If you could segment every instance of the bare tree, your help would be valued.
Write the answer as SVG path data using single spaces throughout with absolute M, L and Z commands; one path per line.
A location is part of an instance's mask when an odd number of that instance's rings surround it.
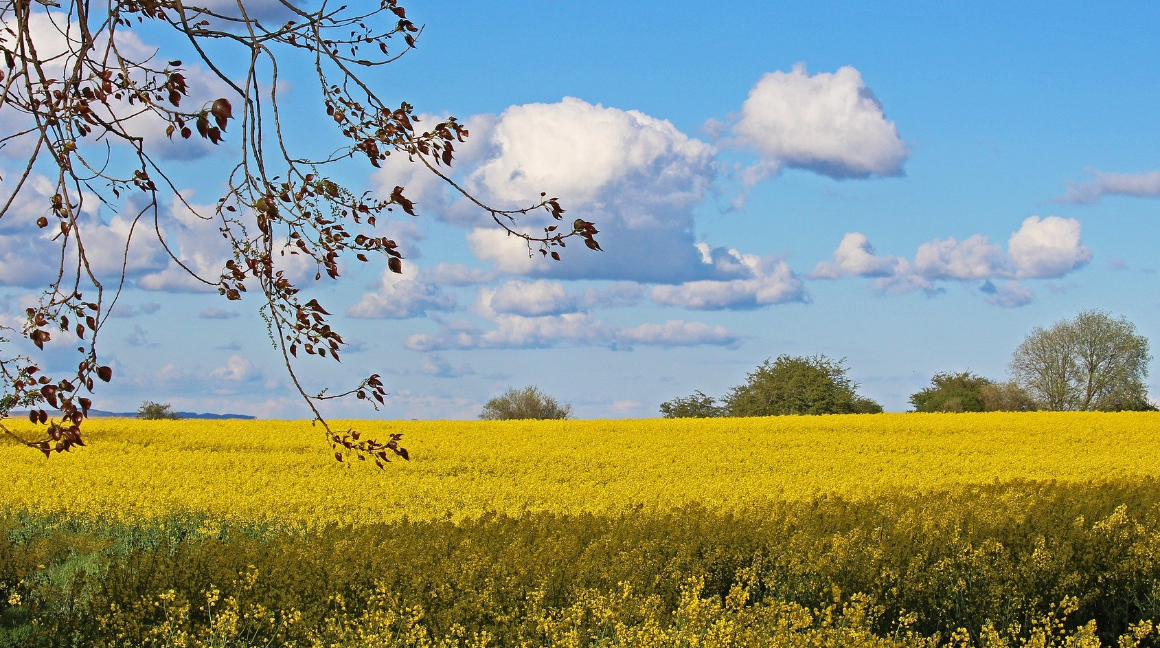
M 1134 325 L 1124 317 L 1113 319 L 1106 311 L 1090 310 L 1079 313 L 1074 319 L 1061 321 L 1046 329 L 1038 326 L 1013 353 L 1011 368 L 1014 378 L 1036 398 L 1046 410 L 1100 410 L 1149 408 L 1145 382 L 1148 372 L 1147 365 L 1151 358 L 1146 337 L 1138 334 Z
M 293 384 L 322 426 L 338 460 L 349 454 L 381 464 L 391 455 L 407 456 L 396 434 L 382 441 L 331 429 L 319 411 L 318 401 L 352 395 L 378 406 L 384 402 L 385 386 L 377 373 L 338 394 L 307 387 L 295 367 L 299 353 L 338 360 L 344 342 L 317 299 L 307 299 L 279 265 L 281 256 L 298 255 L 314 262 L 316 280 L 339 278 L 339 260 L 351 254 L 363 263 L 380 256 L 394 273 L 402 268 L 398 243 L 376 227 L 376 221 L 395 209 L 415 216 L 415 205 L 398 185 L 387 195 L 354 192 L 330 174 L 341 161 L 356 157 L 377 168 L 389 155 L 401 155 L 430 171 L 490 215 L 497 225 L 557 261 L 567 238 L 577 238 L 599 251 L 594 224 L 580 219 L 561 229 L 554 223 L 535 233 L 519 225 L 518 218 L 543 209 L 554 221 L 563 221 L 561 204 L 544 192 L 521 207 L 498 209 L 468 194 L 449 174 L 456 147 L 469 133 L 453 116 L 422 130 L 410 104 L 389 105 L 365 80 L 366 71 L 392 62 L 413 48 L 421 31 L 397 0 L 334 6 L 327 0 L 303 3 L 294 1 L 72 0 L 1 0 L 0 5 L 2 68 L 0 72 L 0 148 L 27 153 L 26 165 L 1 180 L 0 219 L 15 217 L 24 202 L 44 200 L 37 227 L 55 234 L 54 276 L 46 278 L 40 303 L 26 310 L 26 323 L 8 336 L 26 338 L 36 349 L 21 354 L 11 339 L 0 340 L 0 370 L 4 383 L 0 416 L 25 406 L 44 434 L 26 439 L 0 423 L 3 432 L 48 455 L 83 444 L 81 429 L 96 383 L 113 378 L 97 342 L 125 285 L 132 237 L 155 236 L 176 265 L 230 301 L 253 293 Z M 328 154 L 312 155 L 285 134 L 280 69 L 287 60 L 309 63 L 317 82 L 317 98 L 333 121 L 335 145 Z M 217 145 L 228 137 L 237 153 L 223 178 L 226 188 L 210 210 L 199 210 L 185 198 L 176 169 L 155 153 L 158 145 Z M 166 237 L 161 220 L 162 207 L 171 202 L 194 213 L 225 240 L 233 257 L 211 275 L 197 270 Z M 110 279 L 94 271 L 90 216 L 98 206 L 124 214 L 131 221 L 118 275 Z M 165 31 L 208 73 L 209 82 L 198 88 L 186 65 L 159 52 L 144 51 L 130 31 L 144 26 Z M 51 339 L 73 341 L 80 356 L 75 370 L 60 378 L 47 376 L 41 356 Z M 211 85 L 223 91 L 206 97 Z

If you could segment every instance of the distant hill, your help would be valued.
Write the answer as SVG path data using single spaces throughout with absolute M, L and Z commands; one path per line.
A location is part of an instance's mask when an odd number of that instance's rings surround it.
M 186 412 L 176 412 L 179 419 L 245 419 L 249 420 L 257 418 L 250 415 L 228 413 L 224 414 Z M 136 418 L 136 412 L 113 412 L 94 409 L 90 409 L 88 416 L 91 418 Z M 22 411 L 11 411 L 10 416 L 16 418 L 27 417 L 29 411 L 26 410 Z

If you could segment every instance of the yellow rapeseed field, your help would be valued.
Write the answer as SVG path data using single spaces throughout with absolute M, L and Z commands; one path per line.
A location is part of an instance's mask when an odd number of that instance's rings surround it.
M 772 499 L 800 499 L 829 493 L 862 500 L 889 491 L 927 492 L 1011 480 L 1097 481 L 1160 476 L 1160 413 L 991 413 L 987 414 L 896 414 L 744 419 L 618 420 L 536 422 L 339 422 L 375 436 L 399 431 L 414 460 L 393 462 L 385 469 L 335 462 L 320 430 L 306 422 L 93 420 L 86 423 L 88 447 L 47 459 L 10 441 L 0 440 L 0 465 L 3 469 L 0 508 L 128 521 L 155 520 L 189 512 L 222 521 L 284 524 L 296 527 L 332 523 L 355 525 L 401 519 L 468 518 L 492 511 L 517 515 L 524 511 L 611 512 L 634 506 L 660 510 L 693 502 L 733 509 Z

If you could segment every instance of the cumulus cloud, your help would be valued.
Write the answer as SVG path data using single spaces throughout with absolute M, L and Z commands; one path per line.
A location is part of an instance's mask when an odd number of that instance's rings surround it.
M 403 264 L 401 274 L 385 270 L 375 291 L 363 294 L 358 302 L 350 307 L 346 314 L 351 317 L 360 318 L 389 319 L 405 319 L 423 315 L 430 311 L 448 311 L 454 308 L 456 301 L 454 295 L 446 294 L 437 286 L 424 280 L 419 270 L 412 264 Z
M 901 293 L 919 290 L 934 294 L 940 290 L 934 283 L 940 281 L 984 281 L 980 290 L 989 295 L 987 302 L 1008 307 L 1025 305 L 1034 298 L 1034 292 L 1014 280 L 1057 278 L 1082 267 L 1091 259 L 1092 253 L 1081 241 L 1081 224 L 1076 220 L 1050 216 L 1043 218 L 1031 215 L 1009 239 L 1006 251 L 985 236 L 975 235 L 961 241 L 954 238 L 936 240 L 920 245 L 913 261 L 897 257 L 877 255 L 864 233 L 847 233 L 830 261 L 820 262 L 809 276 L 815 279 L 834 279 L 857 276 L 875 279 L 875 286 L 884 292 Z M 997 279 L 1012 280 L 997 287 L 992 281 Z
M 960 242 L 953 237 L 944 240 L 938 239 L 921 245 L 915 255 L 914 270 L 924 278 L 934 280 L 944 279 L 955 280 L 980 279 L 1005 274 L 1010 263 L 1000 246 L 991 242 L 987 236 L 975 235 Z
M 699 244 L 704 263 L 714 265 L 721 274 L 739 276 L 735 279 L 692 281 L 677 285 L 662 285 L 652 288 L 651 297 L 655 303 L 698 310 L 743 309 L 783 303 L 807 301 L 808 297 L 803 281 L 789 267 L 785 261 L 777 257 L 742 254 L 736 250 L 710 249 L 706 244 Z
M 1078 220 L 1049 216 L 1043 219 L 1033 216 L 1025 220 L 1020 230 L 1012 235 L 1008 244 L 1009 254 L 1014 265 L 1016 277 L 1025 278 L 1055 278 L 1086 264 L 1092 257 L 1091 251 L 1080 242 L 1081 226 Z
M 558 315 L 527 317 L 516 315 L 497 315 L 494 319 L 495 328 L 486 331 L 461 323 L 446 325 L 438 334 L 414 334 L 407 339 L 408 348 L 418 351 L 434 351 L 450 349 L 489 349 L 544 348 L 562 346 L 597 346 L 617 349 L 630 348 L 635 345 L 656 346 L 693 346 L 704 345 L 735 346 L 741 339 L 723 327 L 694 322 L 675 320 L 660 324 L 647 323 L 634 327 L 620 327 L 596 320 L 591 314 L 577 312 Z
M 1009 280 L 997 286 L 988 279 L 979 290 L 987 295 L 986 300 L 989 304 L 1007 308 L 1015 308 L 1023 306 L 1033 301 L 1035 296 L 1032 290 L 1014 280 Z
M 845 234 L 833 256 L 831 261 L 819 263 L 811 274 L 810 278 L 835 279 L 847 276 L 882 277 L 894 274 L 902 260 L 898 258 L 877 256 L 866 235 L 858 232 Z
M 580 310 L 578 295 L 568 293 L 562 284 L 557 282 L 541 281 L 527 283 L 513 280 L 494 290 L 486 289 L 482 291 L 480 301 L 487 308 L 499 313 L 532 316 L 553 315 Z
M 238 355 L 231 355 L 227 360 L 224 366 L 215 369 L 210 373 L 211 377 L 232 382 L 249 382 L 259 380 L 262 375 L 261 371 L 254 366 L 248 359 Z
M 513 280 L 493 289 L 481 289 L 479 300 L 480 309 L 485 315 L 508 314 L 530 317 L 580 311 L 598 307 L 620 307 L 636 305 L 643 292 L 643 287 L 627 282 L 616 282 L 603 289 L 591 288 L 579 291 L 568 291 L 562 283 L 543 280 L 532 282 Z
M 544 191 L 551 192 L 567 210 L 562 229 L 569 230 L 572 218 L 594 221 L 600 230 L 598 238 L 606 254 L 590 252 L 577 244 L 561 251 L 564 259 L 555 263 L 528 249 L 526 243 L 494 226 L 486 216 L 467 237 L 473 254 L 505 273 L 553 277 L 668 282 L 706 278 L 695 243 L 693 208 L 702 201 L 718 173 L 713 146 L 685 135 L 669 122 L 635 111 L 606 107 L 569 97 L 558 103 L 512 106 L 490 124 L 473 131 L 472 139 L 479 140 L 478 164 L 465 181 L 478 194 L 496 205 L 525 207 Z M 545 212 L 537 212 L 522 217 L 516 226 L 534 233 L 551 221 Z
M 560 197 L 583 204 L 600 203 L 608 197 L 605 191 L 629 178 L 655 175 L 660 182 L 670 187 L 684 189 L 668 199 L 680 201 L 699 198 L 699 180 L 709 172 L 713 151 L 708 144 L 687 137 L 669 122 L 632 110 L 627 111 L 590 104 L 576 98 L 566 97 L 560 103 L 513 106 L 502 114 L 491 135 L 501 154 L 479 165 L 473 176 L 497 198 L 522 203 L 548 186 Z M 648 214 L 639 214 L 637 220 L 650 221 L 653 217 Z
M 492 266 L 486 271 L 448 264 L 431 272 L 431 282 L 458 285 L 485 283 L 505 274 L 529 278 L 517 285 L 497 287 L 483 296 L 495 312 L 524 316 L 558 315 L 606 305 L 593 295 L 568 292 L 561 285 L 531 281 L 538 278 L 624 281 L 635 284 L 660 284 L 651 296 L 658 303 L 699 309 L 750 308 L 807 299 L 803 283 L 780 257 L 746 254 L 726 248 L 709 249 L 696 241 L 694 211 L 715 183 L 719 168 L 714 146 L 682 134 L 672 124 L 637 111 L 607 107 L 568 97 L 557 103 L 513 106 L 497 117 L 472 117 L 471 148 L 465 154 L 463 185 L 486 202 L 503 207 L 524 207 L 546 190 L 557 196 L 567 212 L 562 222 L 553 221 L 544 211 L 520 216 L 515 228 L 533 233 L 554 222 L 567 232 L 573 218 L 596 222 L 603 253 L 595 253 L 575 244 L 561 250 L 562 261 L 547 259 L 535 247 L 497 227 L 486 212 L 464 200 L 449 205 L 440 216 L 443 220 L 473 227 L 466 237 L 473 255 Z M 419 184 L 419 194 L 435 205 L 440 201 L 427 184 Z M 634 292 L 626 298 L 632 304 L 640 297 Z M 407 180 L 414 177 L 412 170 L 403 170 Z
M 170 260 L 162 269 L 141 276 L 137 281 L 137 286 L 145 290 L 173 292 L 216 292 L 217 288 L 215 283 L 220 277 L 227 259 L 231 257 L 229 246 L 220 235 L 210 219 L 215 212 L 215 206 L 192 202 L 194 191 L 187 191 L 183 193 L 184 201 L 174 198 L 162 214 L 161 229 L 170 248 L 197 277 L 191 276 L 189 272 Z
M 166 135 L 167 122 L 151 110 L 143 109 L 140 103 L 130 104 L 127 100 L 111 98 L 108 105 L 96 102 L 90 105 L 98 117 L 107 122 L 118 121 L 133 135 L 142 137 L 145 150 L 154 158 L 191 159 L 203 157 L 219 149 L 204 138 L 195 137 L 188 140 L 178 137 L 171 138 Z M 80 49 L 80 31 L 75 19 L 65 12 L 53 11 L 32 11 L 29 17 L 29 30 L 37 47 L 38 61 L 48 78 L 63 78 L 76 61 L 71 52 Z M 232 96 L 234 91 L 214 73 L 200 65 L 191 64 L 182 68 L 189 94 L 182 100 L 182 108 L 202 105 L 217 98 Z M 130 61 L 140 62 L 166 60 L 163 48 L 144 42 L 133 32 L 122 30 L 117 35 L 117 53 Z M 13 116 L 10 110 L 0 115 L 0 132 L 20 132 L 34 125 L 25 115 Z M 36 134 L 32 133 L 26 137 L 19 138 L 0 151 L 8 156 L 26 156 L 32 152 Z M 96 33 L 97 51 L 101 50 L 107 40 L 107 32 Z M 276 0 L 262 0 L 261 4 L 281 4 Z M 104 138 L 116 145 L 122 141 L 118 138 Z M 39 78 L 34 71 L 31 76 Z
M 1084 182 L 1068 181 L 1065 195 L 1055 200 L 1059 202 L 1077 204 L 1087 204 L 1098 203 L 1105 195 L 1114 195 L 1136 197 L 1160 197 L 1160 171 L 1153 171 L 1134 174 L 1126 173 L 1111 173 L 1089 168 L 1085 172 L 1092 178 Z
M 56 217 L 50 214 L 49 205 L 56 188 L 46 176 L 32 173 L 0 225 L 0 285 L 47 287 L 60 270 L 61 255 L 60 232 Z M 143 273 L 161 268 L 165 263 L 164 251 L 132 218 L 116 215 L 106 218 L 98 208 L 99 202 L 95 196 L 85 194 L 82 209 L 76 218 L 90 266 L 97 277 L 109 280 L 119 276 L 123 266 L 130 279 Z M 75 264 L 76 250 L 75 236 L 70 237 L 66 253 L 65 282 L 69 280 L 69 267 Z M 50 225 L 41 229 L 35 221 L 42 216 L 48 216 Z
M 899 135 L 896 125 L 885 117 L 882 105 L 866 85 L 857 69 L 847 66 L 833 73 L 809 74 L 803 64 L 798 64 L 789 72 L 776 71 L 763 76 L 751 90 L 733 130 L 735 144 L 758 151 L 762 159 L 758 166 L 748 172 L 747 184 L 751 184 L 785 166 L 805 169 L 837 179 L 903 175 L 903 165 L 909 156 L 908 148 Z

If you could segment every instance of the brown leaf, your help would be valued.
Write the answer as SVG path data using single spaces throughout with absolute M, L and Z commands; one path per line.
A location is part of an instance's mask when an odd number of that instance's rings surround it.
M 410 200 L 403 196 L 403 186 L 396 186 L 392 192 L 390 199 L 391 203 L 399 204 L 406 213 L 412 216 L 416 215 L 414 208 L 414 203 Z
M 210 112 L 213 115 L 218 126 L 223 131 L 227 130 L 226 123 L 228 119 L 232 118 L 232 107 L 229 101 L 223 97 L 215 100 L 212 104 Z

